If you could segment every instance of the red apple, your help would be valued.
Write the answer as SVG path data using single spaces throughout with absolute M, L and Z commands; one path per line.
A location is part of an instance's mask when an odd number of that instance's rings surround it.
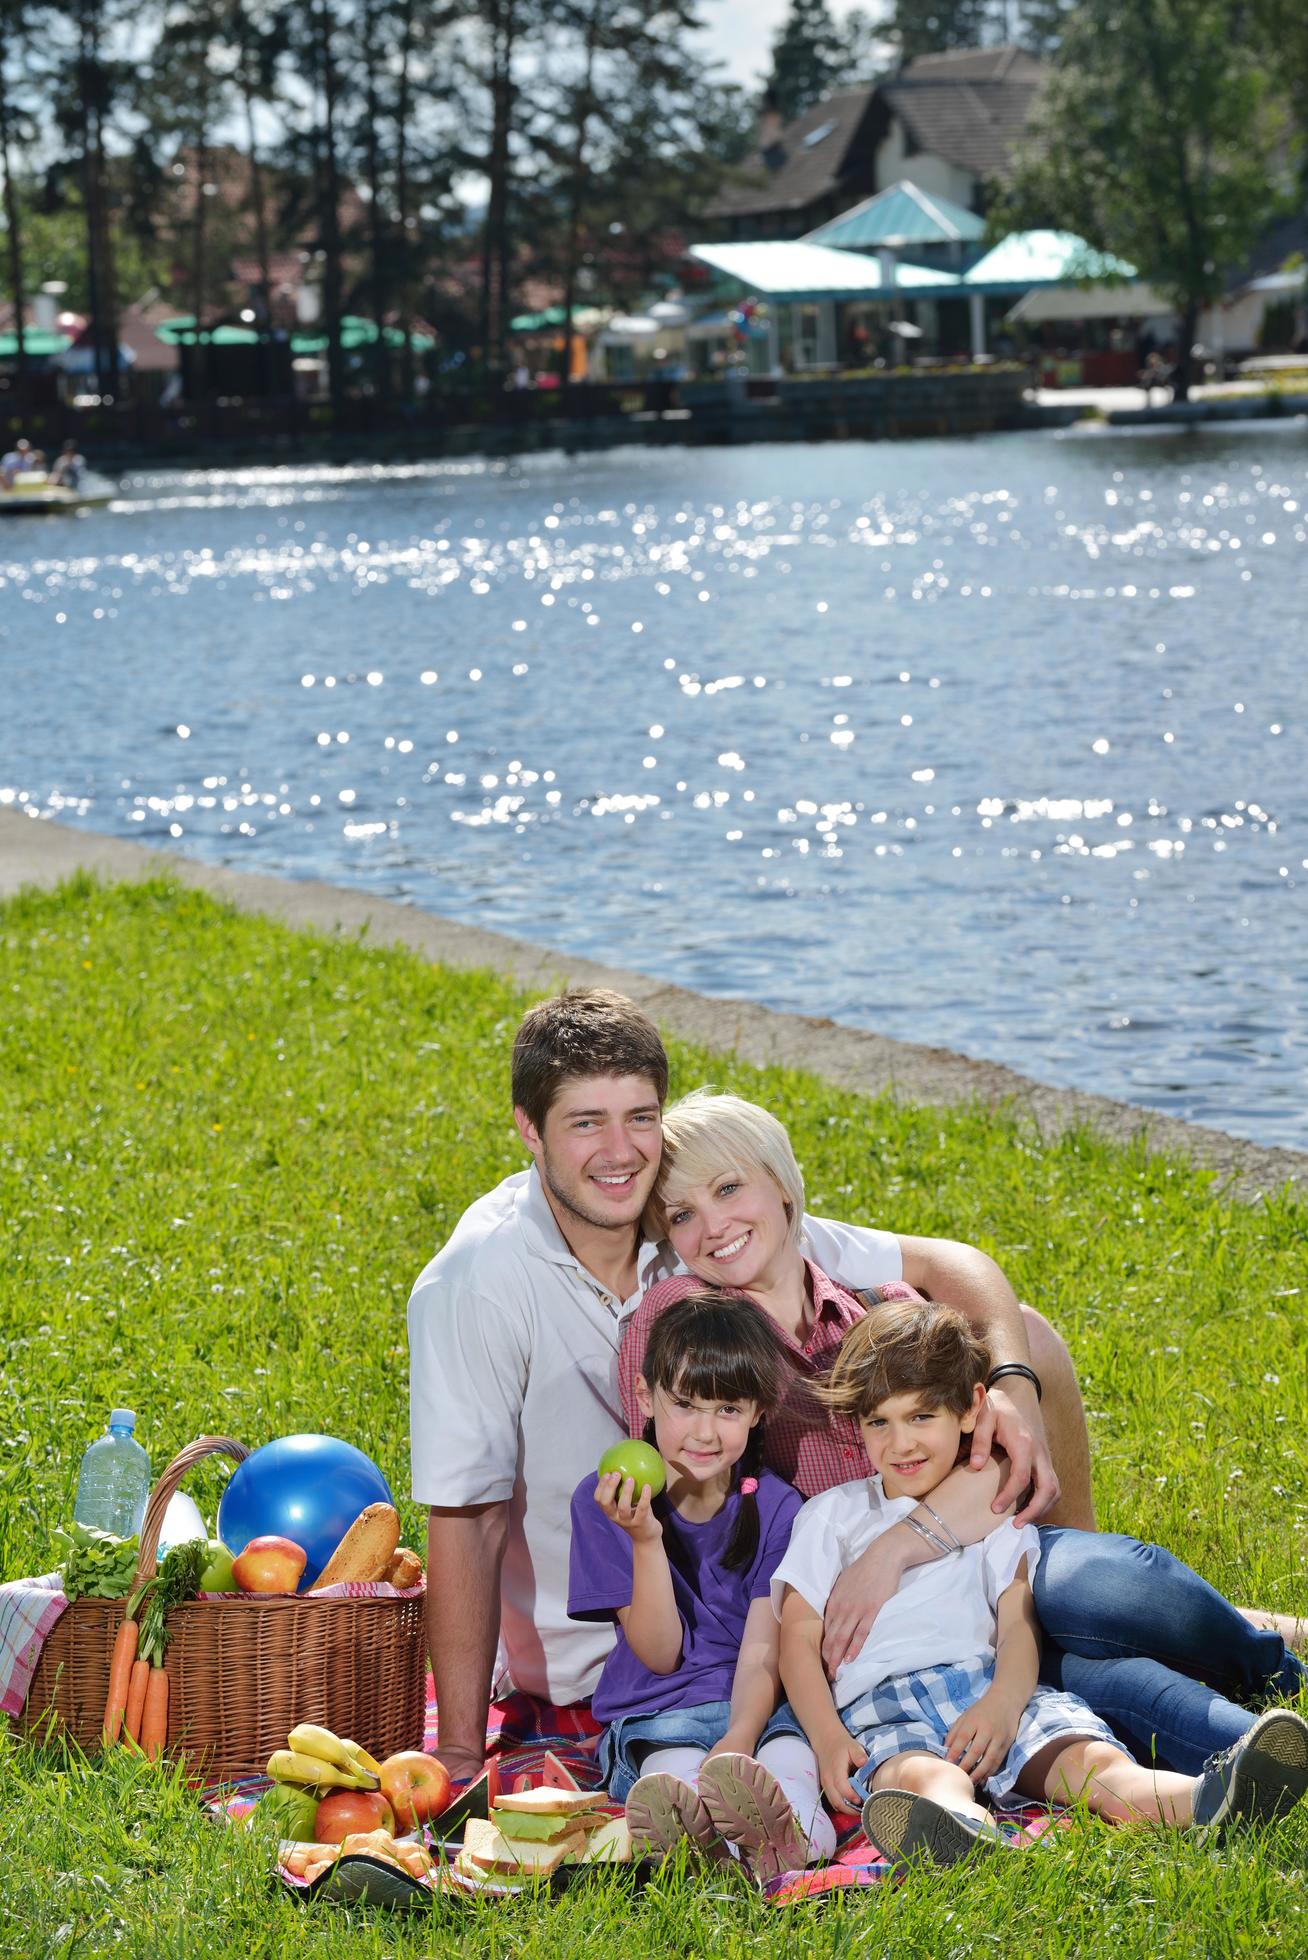
M 451 1779 L 443 1764 L 436 1758 L 417 1750 L 397 1752 L 380 1764 L 381 1791 L 392 1807 L 396 1818 L 405 1830 L 413 1829 L 439 1815 L 450 1802 Z
M 308 1561 L 305 1549 L 287 1538 L 275 1535 L 253 1537 L 233 1561 L 232 1573 L 241 1591 L 253 1593 L 294 1593 Z
M 318 1804 L 314 1824 L 314 1840 L 320 1843 L 340 1843 L 351 1833 L 373 1831 L 380 1828 L 393 1833 L 395 1828 L 395 1817 L 390 1804 L 382 1793 L 340 1789 L 323 1798 Z

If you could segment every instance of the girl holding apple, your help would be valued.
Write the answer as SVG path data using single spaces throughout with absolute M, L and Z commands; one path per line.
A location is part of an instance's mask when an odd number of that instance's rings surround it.
M 660 1320 L 690 1291 L 710 1281 L 765 1320 L 781 1345 L 782 1390 L 767 1426 L 763 1460 L 808 1499 L 866 1474 L 858 1422 L 829 1403 L 822 1390 L 848 1335 L 880 1301 L 920 1297 L 900 1281 L 860 1295 L 839 1284 L 805 1252 L 803 1181 L 784 1126 L 766 1110 L 732 1095 L 698 1091 L 665 1111 L 663 1164 L 643 1221 L 649 1237 L 666 1237 L 688 1271 L 652 1286 L 626 1324 L 618 1364 L 624 1414 L 634 1434 L 644 1416 L 637 1385 Z M 1245 1697 L 1295 1694 L 1306 1677 L 1302 1662 L 1252 1615 L 1247 1618 L 1166 1550 L 1121 1535 L 1042 1526 L 1034 1602 L 1047 1637 L 1041 1679 L 1088 1702 L 1142 1757 L 1191 1776 L 1248 1734 L 1256 1718 L 1240 1703 Z M 999 1468 L 954 1468 L 932 1494 L 932 1513 L 920 1504 L 844 1568 L 829 1601 L 821 1653 L 829 1674 L 858 1654 L 866 1634 L 909 1570 L 940 1557 L 944 1541 L 932 1537 L 941 1522 L 954 1543 L 973 1546 L 994 1530 Z M 1195 1657 L 1194 1679 L 1153 1657 L 1158 1651 Z M 1024 1363 L 1004 1362 L 987 1375 L 987 1385 L 1012 1373 L 1038 1379 Z M 832 1610 L 842 1587 L 857 1600 L 856 1611 Z M 1155 1629 L 1152 1651 L 1139 1642 Z
M 616 1619 L 619 1633 L 592 1700 L 593 1714 L 604 1723 L 598 1764 L 612 1795 L 625 1803 L 634 1841 L 646 1849 L 665 1850 L 686 1839 L 712 1857 L 742 1856 L 761 1878 L 832 1854 L 835 1832 L 822 1806 L 816 1759 L 794 1715 L 779 1697 L 779 1627 L 770 1603 L 771 1578 L 786 1549 L 801 1500 L 796 1490 L 763 1465 L 762 1429 L 778 1399 L 782 1351 L 766 1320 L 747 1302 L 699 1289 L 669 1308 L 652 1330 L 634 1391 L 645 1420 L 645 1436 L 662 1458 L 643 1484 L 619 1467 L 585 1478 L 573 1497 L 569 1614 L 576 1619 Z

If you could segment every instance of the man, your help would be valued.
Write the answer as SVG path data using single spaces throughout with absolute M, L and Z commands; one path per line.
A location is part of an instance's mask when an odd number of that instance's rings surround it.
M 415 1284 L 409 1305 L 413 1495 L 429 1507 L 429 1638 L 439 1706 L 442 1759 L 455 1777 L 476 1774 L 483 1761 L 487 1707 L 497 1676 L 558 1709 L 587 1701 L 612 1638 L 608 1628 L 567 1619 L 570 1494 L 623 1429 L 615 1377 L 623 1320 L 670 1262 L 638 1227 L 658 1169 L 668 1064 L 659 1033 L 635 1003 L 605 990 L 583 990 L 540 1003 L 525 1016 L 511 1056 L 514 1120 L 534 1163 L 473 1204 Z M 1021 1307 L 997 1263 L 972 1246 L 805 1219 L 808 1247 L 820 1265 L 850 1287 L 870 1287 L 899 1277 L 931 1297 L 945 1298 L 985 1326 L 995 1362 L 1018 1368 L 993 1390 L 974 1437 L 973 1464 L 980 1468 L 997 1440 L 1010 1460 L 997 1510 L 1034 1484 L 1021 1518 L 1049 1515 L 1093 1527 L 1085 1422 L 1068 1350 L 1041 1317 Z M 828 1621 L 829 1650 L 836 1655 L 860 1643 L 881 1601 L 896 1589 L 902 1566 L 884 1576 L 879 1590 L 845 1597 Z M 1049 1446 L 1065 1479 L 1062 1501 Z
M 40 453 L 34 451 L 27 438 L 18 438 L 13 449 L 0 458 L 0 485 L 6 490 L 12 489 L 16 478 L 20 475 L 36 471 L 40 465 Z

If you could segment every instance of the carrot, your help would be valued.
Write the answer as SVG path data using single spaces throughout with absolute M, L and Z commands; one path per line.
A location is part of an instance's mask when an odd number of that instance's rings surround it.
M 142 1715 L 147 1684 L 151 1668 L 148 1660 L 138 1657 L 132 1665 L 123 1730 L 124 1739 L 139 1744 Z
M 136 1654 L 139 1631 L 136 1621 L 128 1613 L 120 1625 L 113 1649 L 103 1727 L 103 1741 L 107 1747 L 118 1742 L 128 1698 L 129 1679 Z
M 162 1754 L 167 1734 L 168 1680 L 166 1669 L 161 1665 L 155 1665 L 151 1670 L 146 1690 L 141 1721 L 140 1745 L 147 1758 L 158 1759 Z

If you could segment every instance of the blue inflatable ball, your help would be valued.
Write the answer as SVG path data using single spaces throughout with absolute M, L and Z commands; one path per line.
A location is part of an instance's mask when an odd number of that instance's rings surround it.
M 394 1502 L 385 1478 L 370 1458 L 354 1446 L 325 1435 L 306 1434 L 283 1437 L 260 1447 L 235 1468 L 221 1499 L 217 1521 L 218 1536 L 235 1556 L 253 1537 L 280 1535 L 302 1546 L 308 1556 L 299 1591 L 313 1586 L 346 1531 L 369 1504 Z

